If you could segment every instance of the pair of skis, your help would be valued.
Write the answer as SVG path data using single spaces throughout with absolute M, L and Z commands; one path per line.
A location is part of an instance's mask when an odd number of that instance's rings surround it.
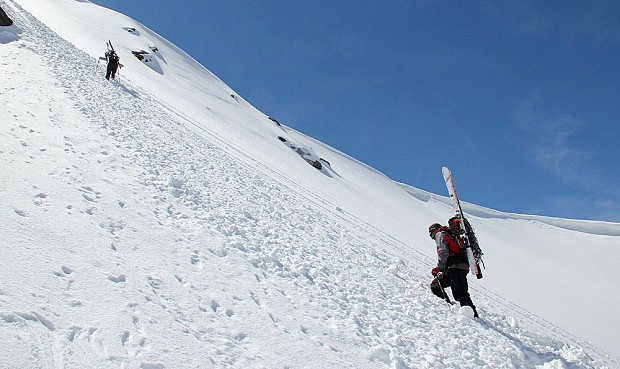
M 115 52 L 114 48 L 111 42 L 111 40 L 110 40 L 106 43 L 107 49 L 108 47 L 108 52 L 111 51 Z
M 443 167 L 442 172 L 457 218 L 461 219 L 461 222 L 458 222 L 460 228 L 459 232 L 466 245 L 466 251 L 470 266 L 478 279 L 483 278 L 480 266 L 485 264 L 482 261 L 482 253 L 473 229 L 470 224 L 464 216 L 457 193 L 455 187 L 453 177 L 451 172 L 447 167 Z

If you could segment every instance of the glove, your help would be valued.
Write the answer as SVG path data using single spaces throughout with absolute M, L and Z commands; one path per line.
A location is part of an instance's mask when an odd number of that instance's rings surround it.
M 437 276 L 440 272 L 438 267 L 434 267 L 431 272 L 431 273 L 433 276 Z

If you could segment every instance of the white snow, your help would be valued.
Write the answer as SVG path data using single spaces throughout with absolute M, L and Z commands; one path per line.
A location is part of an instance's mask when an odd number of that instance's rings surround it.
M 619 368 L 620 343 L 615 269 L 620 262 L 620 224 L 507 214 L 465 203 L 465 209 L 483 247 L 487 268 L 483 279 L 470 278 L 470 291 L 482 318 L 473 320 L 471 309 L 449 306 L 429 293 L 430 270 L 435 262 L 434 244 L 425 233 L 430 222 L 444 222 L 453 214 L 447 198 L 391 181 L 379 172 L 326 145 L 269 119 L 185 53 L 137 21 L 83 0 L 0 0 L 16 25 L 0 30 L 0 226 L 2 239 L 0 293 L 0 368 Z M 124 64 L 118 81 L 105 81 L 103 65 L 96 65 L 110 39 Z M 320 171 L 313 167 L 278 136 L 325 164 Z M 138 60 L 131 51 L 148 51 L 148 61 Z M 467 199 L 467 188 L 459 188 L 460 197 Z M 442 178 L 438 172 L 421 174 Z

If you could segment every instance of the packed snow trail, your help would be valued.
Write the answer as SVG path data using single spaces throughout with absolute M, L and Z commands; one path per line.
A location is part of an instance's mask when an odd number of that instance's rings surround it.
M 407 255 L 405 244 L 372 229 L 359 232 L 364 226 L 313 198 L 274 171 L 256 166 L 237 150 L 184 125 L 153 98 L 125 80 L 110 83 L 93 71 L 94 60 L 51 32 L 22 10 L 17 18 L 24 30 L 23 43 L 45 61 L 54 75 L 61 95 L 50 97 L 43 91 L 32 91 L 36 96 L 49 98 L 52 107 L 61 108 L 60 99 L 71 99 L 88 125 L 75 124 L 77 129 L 87 129 L 89 138 L 61 136 L 53 144 L 66 147 L 77 164 L 49 163 L 58 179 L 79 192 L 86 205 L 82 217 L 102 232 L 93 247 L 73 248 L 72 253 L 89 254 L 106 271 L 100 281 L 96 276 L 84 276 L 80 265 L 59 265 L 49 271 L 67 286 L 40 290 L 37 295 L 14 295 L 12 290 L 3 293 L 2 330 L 30 335 L 35 367 L 107 367 L 117 364 L 133 367 L 191 367 L 207 365 L 214 367 L 307 367 L 307 363 L 336 368 L 417 367 L 601 367 L 581 350 L 522 328 L 491 301 L 480 309 L 486 318 L 477 322 L 450 312 L 427 289 L 430 261 L 419 255 Z M 89 285 L 108 292 L 101 297 L 117 300 L 118 311 L 92 326 L 71 319 L 73 309 L 79 317 L 97 316 L 97 308 L 88 304 Z M 402 259 L 390 256 L 388 248 L 401 249 Z M 50 115 L 50 123 L 72 123 Z M 27 137 L 28 130 L 16 128 L 16 136 Z M 51 202 L 50 194 L 42 194 L 38 200 Z M 69 296 L 69 308 L 58 307 Z

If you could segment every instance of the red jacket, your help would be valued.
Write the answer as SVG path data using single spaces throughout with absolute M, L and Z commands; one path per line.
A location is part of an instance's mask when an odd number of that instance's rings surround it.
M 437 267 L 439 271 L 445 272 L 450 268 L 455 268 L 469 271 L 469 265 L 467 257 L 464 251 L 461 251 L 459 246 L 453 238 L 449 234 L 449 229 L 445 226 L 440 228 L 435 234 L 434 238 L 436 242 L 438 258 L 438 262 Z

